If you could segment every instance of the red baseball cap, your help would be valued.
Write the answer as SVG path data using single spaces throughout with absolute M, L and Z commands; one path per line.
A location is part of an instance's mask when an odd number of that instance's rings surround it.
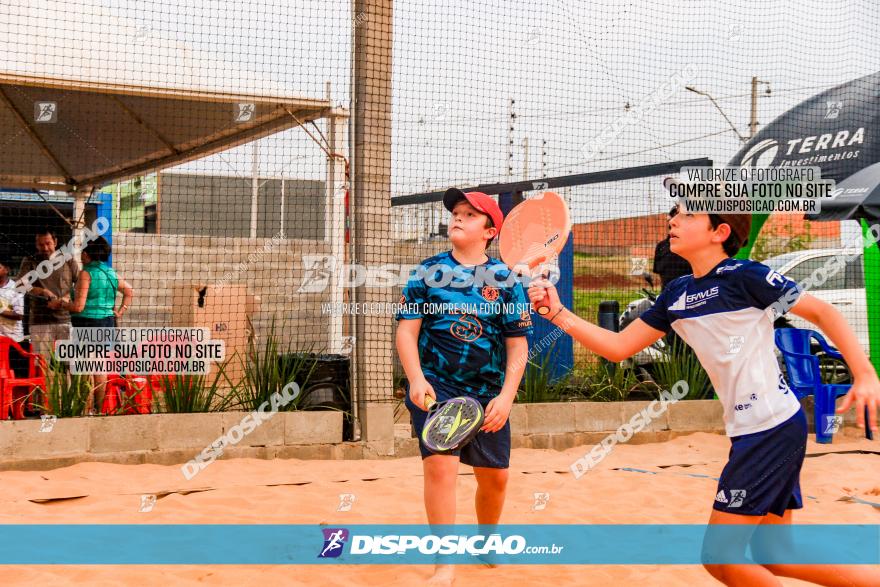
M 443 202 L 447 210 L 452 211 L 457 203 L 464 199 L 468 201 L 474 208 L 490 217 L 495 228 L 500 230 L 504 217 L 498 204 L 491 196 L 481 192 L 466 192 L 454 187 L 449 189 L 444 193 Z

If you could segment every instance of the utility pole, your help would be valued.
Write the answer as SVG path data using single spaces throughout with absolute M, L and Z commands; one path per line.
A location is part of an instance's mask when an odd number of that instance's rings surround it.
M 547 155 L 547 141 L 544 139 L 542 139 L 541 165 L 541 177 L 548 177 L 546 172 L 547 168 L 547 163 L 546 159 Z
M 513 174 L 514 140 L 513 141 L 514 124 L 516 117 L 515 110 L 514 112 L 515 100 L 510 97 L 509 102 L 508 133 L 508 143 L 507 166 L 507 174 L 508 178 L 512 178 Z
M 760 80 L 756 77 L 752 77 L 751 82 L 751 105 L 750 126 L 749 124 L 750 132 L 749 139 L 754 137 L 757 131 L 757 126 L 758 125 L 757 114 L 758 84 L 767 84 L 766 94 L 770 94 L 769 82 Z

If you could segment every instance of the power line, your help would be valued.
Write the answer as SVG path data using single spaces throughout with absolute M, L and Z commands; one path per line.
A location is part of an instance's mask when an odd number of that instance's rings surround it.
M 569 116 L 585 115 L 611 111 L 620 111 L 623 106 L 615 105 L 584 110 L 560 111 L 548 111 L 531 114 L 517 114 L 517 119 L 545 119 L 562 118 Z M 497 116 L 477 116 L 473 117 L 446 117 L 432 121 L 427 121 L 423 118 L 415 119 L 404 119 L 395 121 L 396 125 L 425 124 L 459 122 L 497 122 Z M 808 90 L 829 89 L 840 84 L 810 86 L 779 90 L 774 89 L 774 95 L 793 93 Z M 657 105 L 656 108 L 684 105 L 697 104 L 701 103 L 702 99 L 685 99 L 687 100 L 670 101 Z M 717 96 L 716 101 L 722 101 L 750 97 L 750 93 Z M 631 108 L 639 105 L 630 104 Z
M 729 128 L 723 130 L 654 147 L 637 151 L 622 153 L 608 157 L 594 159 L 590 160 L 590 163 L 613 160 L 622 157 L 641 154 L 708 138 L 732 132 Z M 498 175 L 488 175 L 485 176 L 451 179 L 446 182 L 439 181 L 434 184 L 460 185 L 466 182 L 479 184 L 498 179 Z M 557 171 L 574 168 L 583 164 L 583 162 L 575 162 L 546 168 L 547 171 Z M 408 193 L 413 190 L 406 190 L 403 192 Z

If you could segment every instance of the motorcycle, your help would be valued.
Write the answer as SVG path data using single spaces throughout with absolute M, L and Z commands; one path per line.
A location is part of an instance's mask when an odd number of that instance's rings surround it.
M 652 371 L 655 363 L 668 361 L 669 351 L 669 345 L 664 337 L 627 359 L 620 363 L 621 367 L 634 369 L 641 380 L 653 380 Z M 619 319 L 619 329 L 622 330 L 637 319 L 653 306 L 659 294 L 655 290 L 654 278 L 650 273 L 644 272 L 642 276 L 648 287 L 641 288 L 644 297 L 629 302 Z

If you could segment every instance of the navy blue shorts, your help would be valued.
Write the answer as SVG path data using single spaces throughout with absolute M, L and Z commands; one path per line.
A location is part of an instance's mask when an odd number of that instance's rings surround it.
M 481 431 L 466 445 L 455 451 L 442 454 L 459 456 L 460 462 L 475 467 L 479 467 L 503 469 L 509 468 L 509 461 L 511 445 L 510 423 L 508 419 L 503 428 L 496 432 L 492 433 Z M 410 411 L 413 428 L 417 435 L 422 459 L 435 454 L 425 447 L 421 438 L 422 431 L 427 417 L 427 412 L 415 406 L 412 402 L 409 395 L 409 387 L 407 383 L 407 393 L 405 399 L 405 404 Z M 438 402 L 465 395 L 461 391 L 450 385 L 432 378 L 427 380 L 435 392 Z M 492 398 L 486 398 L 471 396 L 478 400 L 483 405 L 484 409 Z
M 741 515 L 761 516 L 771 513 L 782 517 L 787 509 L 799 509 L 803 507 L 799 481 L 800 472 L 805 457 L 807 434 L 807 421 L 802 409 L 786 421 L 769 430 L 731 438 L 729 460 L 721 475 L 714 504 L 714 510 Z

